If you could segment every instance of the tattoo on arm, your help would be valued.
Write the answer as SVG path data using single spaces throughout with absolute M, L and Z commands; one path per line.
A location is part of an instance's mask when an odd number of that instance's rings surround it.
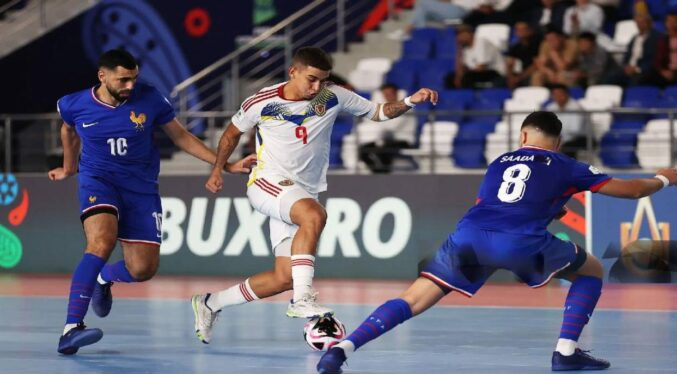
M 223 169 L 236 146 L 237 146 L 240 136 L 232 137 L 234 136 L 229 136 L 228 131 L 223 133 L 223 134 L 219 142 L 217 154 L 216 161 L 214 168 L 219 170 L 223 170 Z
M 399 102 L 394 102 L 382 104 L 384 113 L 389 119 L 395 118 L 400 116 L 410 110 L 411 108 L 404 103 L 404 101 L 397 101 Z

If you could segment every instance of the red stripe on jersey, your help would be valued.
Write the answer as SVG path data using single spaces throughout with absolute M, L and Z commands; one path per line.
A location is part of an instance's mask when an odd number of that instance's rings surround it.
M 589 190 L 592 192 L 596 192 L 602 187 L 606 184 L 610 182 L 612 178 L 611 178 L 604 180 L 590 187 Z
M 268 89 L 270 90 L 260 91 L 248 99 L 243 102 L 242 106 L 249 104 L 247 103 L 265 94 L 267 94 L 276 90 L 277 89 Z
M 279 196 L 278 195 L 277 193 L 269 189 L 269 188 L 262 184 L 258 181 L 258 180 L 254 182 L 256 186 L 260 187 L 259 188 L 275 197 Z
M 281 188 L 269 182 L 263 178 L 259 178 L 259 180 L 272 189 L 278 192 L 281 192 L 282 190 Z
M 260 96 L 255 98 L 245 105 L 243 103 L 243 110 L 246 111 L 250 108 L 255 104 L 262 101 L 276 96 L 276 92 L 271 92 L 273 93 L 262 95 Z

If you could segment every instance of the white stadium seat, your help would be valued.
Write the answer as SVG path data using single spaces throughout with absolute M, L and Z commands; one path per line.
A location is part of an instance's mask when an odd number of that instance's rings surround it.
M 510 34 L 510 25 L 505 24 L 494 23 L 496 24 L 482 24 L 477 27 L 475 31 L 475 37 L 482 38 L 491 42 L 503 52 L 507 51 Z

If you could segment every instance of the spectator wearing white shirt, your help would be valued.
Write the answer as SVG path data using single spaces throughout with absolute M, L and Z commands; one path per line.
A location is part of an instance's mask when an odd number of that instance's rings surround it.
M 505 86 L 505 64 L 504 59 L 498 48 L 492 43 L 482 38 L 475 37 L 473 28 L 467 25 L 460 25 L 457 30 L 457 50 L 459 55 L 456 60 L 456 68 L 454 73 L 449 75 L 446 79 L 447 87 L 466 88 L 481 88 L 501 86 Z
M 613 83 L 621 85 L 638 85 L 647 84 L 651 77 L 654 69 L 654 62 L 658 43 L 661 37 L 661 33 L 654 28 L 652 19 L 648 12 L 637 12 L 634 19 L 639 31 L 639 33 L 632 38 L 626 49 L 623 60 L 623 70 L 613 79 Z
M 561 140 L 561 153 L 576 158 L 577 151 L 585 149 L 587 144 L 587 139 L 585 133 L 585 116 L 581 113 L 565 113 L 568 111 L 581 111 L 582 108 L 576 99 L 570 97 L 568 89 L 565 85 L 559 84 L 554 84 L 550 86 L 552 102 L 546 106 L 545 110 L 556 112 L 558 117 L 562 123 Z
M 568 35 L 575 36 L 586 31 L 595 34 L 600 33 L 604 20 L 604 12 L 598 5 L 590 3 L 590 0 L 576 0 L 576 5 L 573 6 L 567 9 L 564 16 L 564 22 L 563 31 Z
M 478 5 L 478 0 L 416 0 L 408 25 L 403 29 L 399 29 L 388 34 L 389 39 L 400 40 L 408 39 L 412 31 L 417 28 L 425 28 L 430 21 L 441 22 L 460 22 L 473 9 Z

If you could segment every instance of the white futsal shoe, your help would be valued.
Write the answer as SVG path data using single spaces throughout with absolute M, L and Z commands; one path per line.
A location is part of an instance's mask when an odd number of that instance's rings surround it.
M 211 295 L 208 293 L 203 295 L 194 295 L 191 300 L 195 318 L 195 332 L 200 341 L 205 344 L 209 344 L 211 338 L 213 326 L 218 318 L 220 311 L 213 312 L 206 303 Z
M 333 315 L 333 310 L 319 305 L 316 301 L 318 293 L 311 289 L 311 290 L 304 294 L 301 299 L 294 302 L 293 300 L 289 305 L 286 314 L 288 317 L 297 318 L 316 318 Z

